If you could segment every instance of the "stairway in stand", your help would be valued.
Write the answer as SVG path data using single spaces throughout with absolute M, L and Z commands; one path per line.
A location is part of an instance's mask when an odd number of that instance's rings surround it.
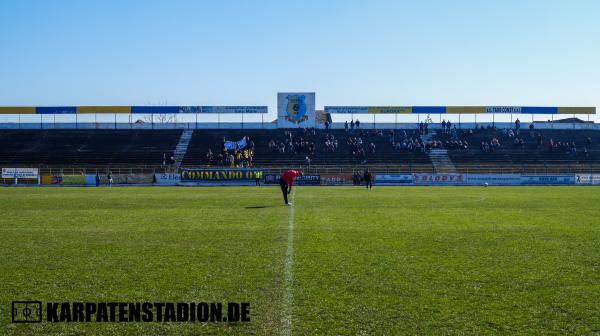
M 449 156 L 447 149 L 432 149 L 428 154 L 434 167 L 436 173 L 457 173 L 456 169 Z M 421 140 L 425 143 L 430 142 L 433 137 L 436 133 L 431 131 L 429 134 L 423 135 L 421 136 Z
M 183 159 L 187 152 L 188 148 L 188 146 L 192 137 L 194 130 L 184 130 L 181 135 L 178 143 L 176 147 L 174 152 L 175 166 L 178 169 L 181 164 Z

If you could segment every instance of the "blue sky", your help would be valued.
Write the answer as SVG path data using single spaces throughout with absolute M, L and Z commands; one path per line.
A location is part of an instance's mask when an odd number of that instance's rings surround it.
M 275 109 L 277 91 L 317 91 L 317 108 L 326 105 L 549 105 L 598 106 L 600 102 L 600 1 L 509 0 L 499 1 L 367 0 L 299 1 L 234 0 L 196 1 L 60 1 L 0 0 L 0 105 L 266 105 Z

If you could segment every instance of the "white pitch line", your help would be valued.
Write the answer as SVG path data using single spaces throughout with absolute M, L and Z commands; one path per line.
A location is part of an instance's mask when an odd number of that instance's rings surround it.
M 294 219 L 295 197 L 295 193 L 296 187 L 294 187 L 291 198 L 292 204 L 289 214 L 288 227 L 288 238 L 286 255 L 285 259 L 284 282 L 284 290 L 283 301 L 284 299 L 282 322 L 282 327 L 281 334 L 287 336 L 292 335 L 292 312 L 294 296 L 293 295 L 293 260 L 294 248 L 293 244 L 294 238 Z
M 488 198 L 484 196 L 481 197 L 475 200 L 475 202 L 481 202 L 486 200 Z

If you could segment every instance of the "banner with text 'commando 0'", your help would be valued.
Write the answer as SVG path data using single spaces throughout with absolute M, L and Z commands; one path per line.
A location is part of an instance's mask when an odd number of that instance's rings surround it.
M 262 177 L 263 173 L 261 169 L 186 169 L 181 172 L 181 182 L 235 182 L 254 181 L 257 176 Z

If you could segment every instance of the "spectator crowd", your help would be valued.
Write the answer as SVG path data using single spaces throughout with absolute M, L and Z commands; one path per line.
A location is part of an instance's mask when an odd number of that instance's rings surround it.
M 212 165 L 220 167 L 239 168 L 248 168 L 253 167 L 255 145 L 254 141 L 247 136 L 244 136 L 241 140 L 231 145 L 232 142 L 228 142 L 224 137 L 221 142 L 221 150 L 215 155 L 210 147 L 206 154 L 206 162 L 208 165 Z
M 433 150 L 442 149 L 454 152 L 470 152 L 491 153 L 515 150 L 529 150 L 534 148 L 539 152 L 546 150 L 553 153 L 563 153 L 573 156 L 582 154 L 588 156 L 592 141 L 589 136 L 583 141 L 565 140 L 563 135 L 560 140 L 549 137 L 544 140 L 545 131 L 538 131 L 532 123 L 524 131 L 521 127 L 521 122 L 517 119 L 512 128 L 498 129 L 492 124 L 484 126 L 476 125 L 470 129 L 461 128 L 450 121 L 444 120 L 433 129 L 430 121 L 419 122 L 414 129 L 390 129 L 386 130 L 361 128 L 360 120 L 353 120 L 345 123 L 343 132 L 331 130 L 329 122 L 326 129 L 318 131 L 314 128 L 303 128 L 272 133 L 276 135 L 259 145 L 266 145 L 264 150 L 294 162 L 312 165 L 318 154 L 320 160 L 328 157 L 344 157 L 356 164 L 372 163 L 380 151 L 392 156 L 394 152 L 403 153 L 426 154 Z M 224 139 L 220 150 L 215 153 L 209 149 L 206 155 L 207 164 L 225 167 L 252 167 L 254 163 L 255 142 L 247 136 L 243 138 L 246 146 L 226 149 Z M 163 165 L 170 165 L 172 160 L 166 154 L 163 158 Z

